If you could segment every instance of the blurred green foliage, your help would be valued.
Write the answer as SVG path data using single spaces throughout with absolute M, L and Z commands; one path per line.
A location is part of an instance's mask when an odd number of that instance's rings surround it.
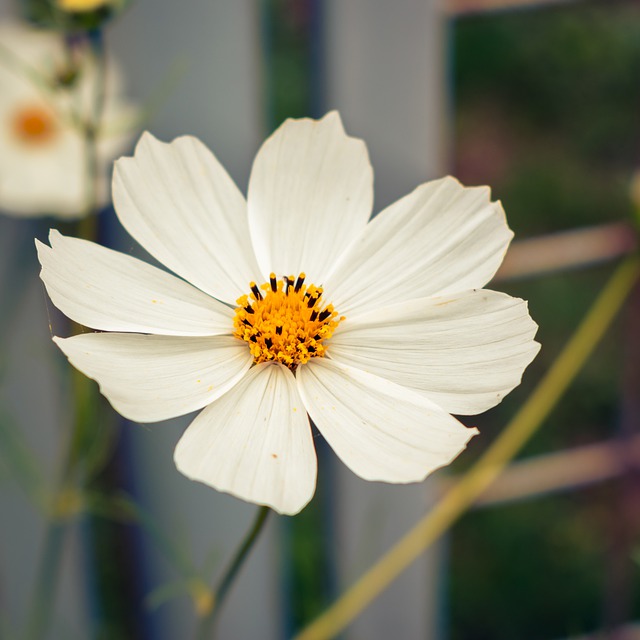
M 328 477 L 331 453 L 323 440 L 316 440 L 316 446 L 320 470 L 320 477 L 313 500 L 301 513 L 283 523 L 285 541 L 282 550 L 288 606 L 288 623 L 291 630 L 299 629 L 319 615 L 331 602 L 336 595 L 331 562 L 332 550 L 330 489 L 322 475 Z M 298 2 L 294 0 L 267 0 L 263 5 L 263 36 L 266 43 L 265 58 L 265 86 L 269 129 L 275 129 L 287 118 L 307 117 L 314 114 L 314 85 L 319 83 L 314 63 L 314 35 L 312 29 L 317 17 L 313 15 L 314 7 L 313 2 Z
M 454 79 L 459 139 L 464 146 L 466 135 L 477 136 L 477 128 L 488 126 L 497 133 L 495 143 L 508 159 L 497 194 L 508 202 L 510 220 L 516 219 L 523 233 L 537 233 L 620 218 L 630 212 L 627 189 L 631 172 L 639 163 L 640 109 L 640 84 L 636 75 L 640 66 L 640 9 L 632 3 L 595 4 L 494 14 L 458 20 L 454 28 Z
M 516 238 L 625 219 L 634 213 L 629 197 L 629 179 L 640 164 L 640 5 L 628 2 L 588 4 L 574 3 L 560 7 L 489 14 L 461 19 L 453 25 L 453 75 L 456 128 L 455 172 L 464 183 L 490 183 L 495 196 L 502 200 Z M 450 637 L 456 640 L 518 640 L 572 637 L 616 624 L 609 602 L 617 598 L 627 619 L 640 616 L 640 570 L 631 562 L 632 544 L 620 542 L 619 524 L 623 518 L 625 486 L 637 479 L 628 478 L 587 489 L 469 513 L 452 533 L 449 599 Z M 471 457 L 495 437 L 557 354 L 612 269 L 606 265 L 495 286 L 529 301 L 531 313 L 540 326 L 541 354 L 525 375 L 524 384 L 489 414 L 464 421 L 479 425 L 482 435 L 470 448 Z M 577 382 L 526 449 L 524 457 L 613 438 L 620 430 L 620 385 L 629 320 L 622 318 L 581 374 Z M 621 559 L 627 562 L 625 581 L 615 577 L 611 568 Z
M 26 20 L 42 28 L 60 31 L 70 34 L 81 32 L 88 32 L 100 29 L 120 12 L 129 4 L 130 0 L 109 0 L 104 5 L 88 11 L 65 11 L 58 6 L 57 0 L 18 0 L 20 11 Z
M 607 2 L 487 14 L 456 20 L 451 27 L 455 133 L 454 174 L 467 184 L 491 184 L 495 196 L 502 200 L 517 238 L 625 219 L 632 215 L 628 181 L 640 164 L 640 5 L 630 2 Z M 624 508 L 622 483 L 614 481 L 572 493 L 548 496 L 471 512 L 452 531 L 448 586 L 447 637 L 457 640 L 528 640 L 569 637 L 602 628 L 612 621 L 609 604 L 613 596 L 629 603 L 628 616 L 640 616 L 640 567 L 631 561 L 632 549 L 619 547 L 620 510 Z M 542 352 L 525 375 L 524 383 L 487 415 L 462 418 L 482 431 L 453 467 L 462 472 L 494 438 L 524 400 L 581 319 L 612 270 L 610 264 L 596 267 L 497 285 L 499 289 L 528 300 L 532 316 L 539 323 Z M 619 430 L 621 372 L 626 325 L 621 319 L 585 368 L 576 384 L 524 451 L 524 458 L 612 438 Z M 263 5 L 271 127 L 287 118 L 313 114 L 313 92 L 320 79 L 315 68 L 309 4 L 285 0 L 270 0 Z M 319 495 L 299 517 L 290 521 L 286 558 L 293 629 L 315 617 L 331 600 L 332 578 L 328 573 L 327 514 L 326 496 Z M 622 594 L 609 568 L 620 555 L 628 554 L 630 582 Z
M 273 129 L 280 125 L 286 118 L 308 117 L 313 112 L 313 83 L 315 79 L 312 72 L 313 64 L 313 44 L 311 3 L 291 0 L 267 0 L 263 6 L 263 22 L 264 40 L 267 45 L 265 52 L 266 62 L 265 69 L 269 128 Z

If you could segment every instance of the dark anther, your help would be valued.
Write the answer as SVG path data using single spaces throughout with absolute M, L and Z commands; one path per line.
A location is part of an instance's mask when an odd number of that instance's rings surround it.
M 284 276 L 285 287 L 284 292 L 286 295 L 288 292 L 289 287 L 293 285 L 293 280 L 288 277 L 289 276 Z
M 315 353 L 316 352 L 316 348 L 312 346 L 309 346 L 307 350 L 311 353 Z
M 271 289 L 273 292 L 277 292 L 277 282 L 275 276 L 271 275 L 270 278 L 270 283 Z
M 257 343 L 257 337 L 255 335 L 251 335 L 250 337 L 250 341 L 255 343 L 256 341 Z
M 250 326 L 251 327 L 253 326 L 250 321 L 246 320 L 248 319 L 243 319 L 242 323 L 246 326 Z
M 253 314 L 255 312 L 249 303 L 244 309 L 247 313 Z
M 327 309 L 326 309 L 320 313 L 318 319 L 320 320 L 318 321 L 323 321 L 327 319 L 331 314 L 331 312 Z
M 282 326 L 277 326 L 276 329 L 276 333 L 277 335 L 281 335 L 282 333 Z
M 270 349 L 271 348 L 273 344 L 271 339 L 270 338 L 266 338 L 265 341 L 266 346 Z
M 315 321 L 315 320 L 318 315 L 318 311 L 316 310 L 314 310 L 311 315 L 310 317 L 310 321 L 312 322 Z
M 294 292 L 298 293 L 304 282 L 304 277 L 300 276 L 298 276 L 295 286 Z
M 307 306 L 308 308 L 312 308 L 316 303 L 318 299 L 317 297 L 310 297 L 308 301 L 307 302 Z
M 312 339 L 317 341 L 321 339 L 321 338 L 320 334 L 316 334 Z
M 251 290 L 254 294 L 257 300 L 261 300 L 262 299 L 262 295 L 258 288 L 256 284 L 255 283 L 251 286 Z

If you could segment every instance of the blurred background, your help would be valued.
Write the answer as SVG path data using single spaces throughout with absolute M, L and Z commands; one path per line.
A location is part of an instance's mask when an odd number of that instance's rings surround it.
M 632 179 L 640 164 L 640 5 L 637 1 L 413 0 L 186 0 L 133 0 L 105 29 L 106 46 L 123 67 L 128 96 L 153 108 L 145 127 L 165 141 L 189 132 L 205 141 L 245 192 L 253 157 L 263 138 L 287 117 L 317 116 L 339 108 L 348 133 L 366 140 L 376 176 L 376 212 L 428 179 L 451 173 L 467 184 L 488 184 L 503 204 L 517 241 L 492 287 L 528 300 L 543 348 L 518 389 L 488 414 L 462 420 L 482 431 L 453 466 L 416 486 L 392 486 L 360 481 L 318 440 L 320 486 L 312 503 L 296 518 L 274 517 L 232 592 L 221 619 L 220 638 L 288 638 L 313 619 L 427 511 L 457 474 L 462 474 L 497 436 L 553 361 L 621 257 L 634 249 Z M 344 639 L 529 640 L 576 638 L 640 638 L 640 500 L 640 291 L 637 287 L 625 309 L 576 382 L 520 457 L 472 509 L 343 633 Z M 50 638 L 161 639 L 189 638 L 193 628 L 194 591 L 187 565 L 192 564 L 208 584 L 224 565 L 253 517 L 254 507 L 191 482 L 174 470 L 172 450 L 190 418 L 143 426 L 121 422 L 105 402 L 103 410 L 119 423 L 113 458 L 95 483 L 132 496 L 144 515 L 126 522 L 89 507 L 73 519 Z M 44 240 L 55 219 L 27 220 L 2 215 L 0 222 L 0 591 L 0 639 L 24 624 L 42 545 L 44 520 L 15 474 L 16 464 L 36 465 L 50 477 L 70 421 L 68 365 L 49 338 L 68 330 L 39 283 L 33 236 Z M 143 255 L 106 207 L 99 220 L 101 242 L 136 255 Z M 15 20 L 25 4 L 0 0 L 0 20 Z

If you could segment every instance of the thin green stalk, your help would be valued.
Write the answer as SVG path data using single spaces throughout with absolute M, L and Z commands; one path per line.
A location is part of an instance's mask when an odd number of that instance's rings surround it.
M 633 256 L 622 263 L 606 285 L 574 334 L 539 384 L 501 434 L 480 459 L 444 497 L 393 547 L 384 555 L 320 616 L 297 635 L 294 640 L 326 640 L 337 635 L 394 580 L 464 513 L 492 482 L 542 424 L 581 369 L 610 325 L 640 275 L 640 257 Z
M 98 136 L 100 132 L 105 105 L 106 85 L 106 68 L 107 60 L 104 49 L 104 35 L 99 29 L 88 34 L 89 44 L 96 66 L 94 96 L 91 112 L 82 126 L 85 145 L 86 173 L 85 181 L 87 187 L 85 216 L 81 222 L 81 236 L 95 239 L 96 216 L 99 211 L 99 197 L 100 175 L 98 144 Z
M 51 516 L 45 532 L 43 549 L 37 573 L 25 637 L 29 640 L 40 640 L 46 633 L 55 604 L 56 585 L 59 577 L 62 554 L 68 527 L 67 519 L 81 508 L 82 481 L 79 477 L 87 426 L 93 423 L 95 416 L 95 408 L 93 383 L 78 372 L 73 370 L 73 391 L 75 403 L 75 414 L 73 427 L 63 459 L 51 506 Z M 96 82 L 91 110 L 80 129 L 85 141 L 86 159 L 86 170 L 85 179 L 87 184 L 86 217 L 78 223 L 78 235 L 87 240 L 95 239 L 97 228 L 99 169 L 97 145 L 97 135 L 104 107 L 105 75 L 105 57 L 101 31 L 96 31 L 88 35 L 97 66 Z
M 81 509 L 81 488 L 76 486 L 79 482 L 77 478 L 78 464 L 81 458 L 81 440 L 86 425 L 90 420 L 92 408 L 87 395 L 89 380 L 81 380 L 74 374 L 74 381 L 80 384 L 74 385 L 74 397 L 76 401 L 73 431 L 67 444 L 67 448 L 61 468 L 56 490 L 49 506 L 51 516 L 45 531 L 44 545 L 37 572 L 25 640 L 40 640 L 46 633 L 55 603 L 56 586 L 59 578 L 62 555 L 68 529 L 68 519 Z
M 62 555 L 61 551 L 63 546 L 66 532 L 66 526 L 64 522 L 56 519 L 49 524 L 45 537 L 45 546 L 40 561 L 33 596 L 31 612 L 25 636 L 26 640 L 37 640 L 43 637 L 47 629 L 55 603 L 55 591 L 53 587 L 56 583 L 60 568 Z
M 252 526 L 237 551 L 229 566 L 223 575 L 218 586 L 213 592 L 209 609 L 202 617 L 195 636 L 197 640 L 209 640 L 212 636 L 213 628 L 223 602 L 238 573 L 252 548 L 266 521 L 271 509 L 267 507 L 260 507 Z

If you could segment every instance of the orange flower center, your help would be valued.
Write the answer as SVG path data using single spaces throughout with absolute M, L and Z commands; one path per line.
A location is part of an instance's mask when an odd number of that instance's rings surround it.
M 54 137 L 57 130 L 57 126 L 51 113 L 44 108 L 36 105 L 30 105 L 17 110 L 14 114 L 12 119 L 11 128 L 16 137 L 21 141 L 30 144 L 37 145 L 48 142 Z
M 345 317 L 339 317 L 331 304 L 325 305 L 322 299 L 322 287 L 304 284 L 306 274 L 302 273 L 295 280 L 293 276 L 286 276 L 278 280 L 272 272 L 270 281 L 258 287 L 255 282 L 250 283 L 251 294 L 238 298 L 234 321 L 234 336 L 247 342 L 256 363 L 278 361 L 293 370 L 299 365 L 308 362 L 311 357 L 325 356 L 326 346 L 323 342 L 331 337 L 335 329 Z

